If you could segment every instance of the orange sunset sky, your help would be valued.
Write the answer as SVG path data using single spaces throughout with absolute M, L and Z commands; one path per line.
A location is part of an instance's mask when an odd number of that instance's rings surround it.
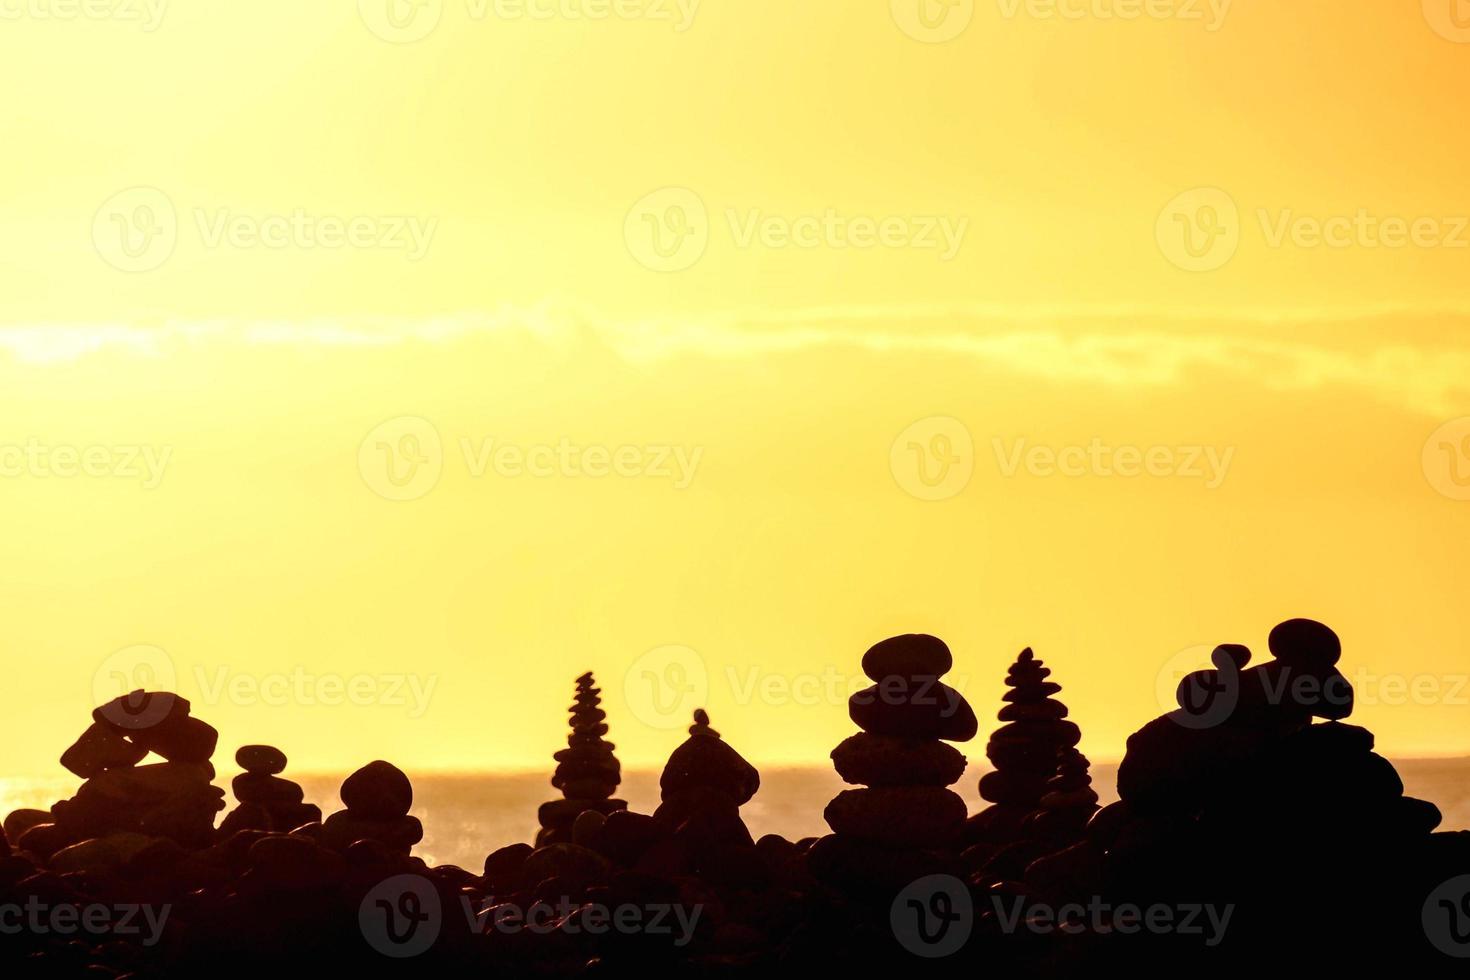
M 170 685 L 221 731 L 221 762 L 246 741 L 280 744 L 296 771 L 346 769 L 378 757 L 415 771 L 549 767 L 576 674 L 596 670 L 624 765 L 660 765 L 701 703 L 727 738 L 757 764 L 819 763 L 852 728 L 844 708 L 866 646 L 896 632 L 933 631 L 955 650 L 954 683 L 991 719 L 1007 664 L 1028 644 L 1052 666 L 1093 758 L 1119 758 L 1126 736 L 1170 705 L 1174 680 L 1228 640 L 1257 650 L 1276 621 L 1310 615 L 1338 629 L 1365 723 L 1392 756 L 1470 754 L 1470 570 L 1470 185 L 1463 95 L 1470 90 L 1470 10 L 1461 0 L 1058 0 L 501 0 L 101 0 L 82 11 L 60 0 L 0 0 L 0 144 L 0 643 L 6 667 L 0 775 L 50 775 L 96 702 L 138 685 Z

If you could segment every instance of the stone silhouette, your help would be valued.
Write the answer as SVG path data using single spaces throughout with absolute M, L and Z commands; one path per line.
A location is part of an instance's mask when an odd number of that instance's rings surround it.
M 759 772 L 713 730 L 705 709 L 697 709 L 686 740 L 671 755 L 660 777 L 661 803 L 654 815 L 655 822 L 669 834 L 674 847 L 690 870 L 720 884 L 745 879 L 755 866 L 754 842 L 738 811 L 755 796 L 760 784 Z
M 1050 837 L 1080 831 L 1095 808 L 1097 796 L 1090 788 L 1087 760 L 1074 750 L 1082 735 L 1077 725 L 1067 719 L 1068 707 L 1054 697 L 1062 690 L 1058 683 L 1048 680 L 1051 670 L 1027 647 L 1008 671 L 1004 684 L 1009 688 L 997 718 L 1005 724 L 991 735 L 985 751 L 995 769 L 979 781 L 980 796 L 992 804 L 969 820 L 966 829 L 967 843 L 1001 845 L 1039 834 Z M 1049 804 L 1043 812 L 1043 800 L 1049 798 Z
M 419 819 L 409 814 L 413 799 L 411 782 L 401 770 L 386 761 L 374 761 L 357 770 L 342 783 L 340 797 L 346 809 L 331 814 L 321 826 L 320 843 L 333 850 L 344 851 L 359 841 L 374 841 L 406 856 L 423 837 L 423 828 Z
M 963 755 L 947 743 L 971 740 L 979 724 L 964 697 L 938 680 L 953 667 L 952 654 L 940 638 L 910 633 L 877 643 L 862 658 L 863 671 L 875 684 L 856 693 L 849 699 L 849 715 L 862 731 L 841 743 L 831 754 L 835 767 L 845 781 L 865 787 L 841 792 L 828 804 L 824 815 L 834 834 L 813 844 L 808 860 L 814 874 L 835 884 L 881 892 L 927 872 L 949 868 L 946 857 L 958 842 L 968 812 L 962 798 L 948 788 L 960 778 L 966 765 Z
M 589 671 L 577 678 L 574 700 L 569 710 L 571 731 L 568 737 L 568 746 L 553 755 L 558 764 L 551 784 L 562 792 L 564 798 L 545 803 L 539 808 L 538 817 L 541 829 L 536 840 L 537 845 L 571 842 L 573 824 L 583 812 L 594 811 L 605 816 L 626 808 L 626 801 L 613 798 L 621 779 L 620 765 L 614 753 L 614 744 L 603 739 L 609 730 L 593 674 Z
M 286 832 L 307 824 L 322 822 L 322 812 L 317 805 L 304 802 L 304 792 L 297 783 L 281 777 L 287 762 L 285 754 L 271 745 L 247 745 L 236 751 L 236 762 L 245 771 L 232 781 L 232 790 L 238 802 L 237 807 L 226 815 L 219 827 L 218 836 L 221 841 L 227 839 L 237 831 L 245 829 Z

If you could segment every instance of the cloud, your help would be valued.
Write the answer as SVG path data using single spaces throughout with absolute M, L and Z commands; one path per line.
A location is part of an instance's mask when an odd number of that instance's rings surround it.
M 384 347 L 413 342 L 440 345 L 498 338 L 526 340 L 559 348 L 592 342 L 636 364 L 656 365 L 683 358 L 767 358 L 818 350 L 967 359 L 990 370 L 1068 383 L 1160 388 L 1185 385 L 1203 371 L 1275 390 L 1309 390 L 1338 385 L 1433 418 L 1470 413 L 1470 348 L 1458 340 L 1470 325 L 1470 312 L 1394 311 L 1181 314 L 1138 308 L 1068 308 L 1013 310 L 989 307 L 941 308 L 813 309 L 755 315 L 730 314 L 620 321 L 579 311 L 544 308 L 451 316 L 417 321 L 363 318 L 330 321 L 132 325 L 39 325 L 0 327 L 0 349 L 26 365 L 65 362 L 109 350 L 150 358 L 201 345 Z

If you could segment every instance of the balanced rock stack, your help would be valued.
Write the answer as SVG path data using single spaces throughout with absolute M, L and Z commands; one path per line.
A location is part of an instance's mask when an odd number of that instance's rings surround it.
M 980 796 L 992 804 L 967 822 L 966 839 L 969 843 L 1006 844 L 1025 837 L 1028 822 L 1041 808 L 1043 798 L 1053 791 L 1070 795 L 1053 799 L 1054 809 L 1073 801 L 1080 807 L 1087 805 L 1079 789 L 1091 793 L 1086 761 L 1079 753 L 1063 756 L 1081 740 L 1079 726 L 1067 720 L 1068 708 L 1052 696 L 1062 691 L 1060 685 L 1047 679 L 1052 671 L 1027 647 L 1008 671 L 1005 683 L 1011 690 L 1005 694 L 998 720 L 1006 723 L 991 735 L 985 752 L 995 768 L 979 781 Z M 1060 816 L 1043 819 L 1042 826 L 1066 822 Z M 1059 760 L 1069 762 L 1069 772 L 1059 772 Z M 1088 807 L 1080 822 L 1084 825 L 1093 810 Z M 1052 783 L 1063 775 L 1066 781 Z
M 1090 819 L 1098 809 L 1098 794 L 1092 788 L 1088 759 L 1073 746 L 1061 750 L 1056 766 L 1056 774 L 1046 785 L 1037 810 L 1027 819 L 1024 829 L 1028 836 L 1060 846 L 1080 840 Z
M 246 771 L 232 780 L 232 788 L 239 805 L 225 816 L 218 831 L 220 840 L 227 839 L 236 832 L 247 829 L 271 832 L 287 832 L 304 825 L 322 821 L 322 812 L 316 805 L 303 802 L 305 794 L 299 785 L 280 776 L 286 765 L 286 756 L 279 749 L 265 745 L 248 745 L 238 750 L 235 757 L 237 764 Z
M 62 765 L 85 780 L 74 798 L 53 805 L 49 821 L 31 827 L 17 845 L 45 857 L 67 845 L 112 834 L 127 833 L 170 839 L 187 847 L 205 847 L 213 841 L 215 815 L 224 808 L 224 791 L 211 783 L 215 773 L 210 760 L 218 740 L 218 732 L 202 720 L 190 716 L 190 702 L 174 694 L 138 690 L 99 707 L 93 713 L 93 723 L 61 757 Z M 150 752 L 166 760 L 161 763 L 138 765 Z
M 739 808 L 753 798 L 760 785 L 759 772 L 712 728 L 706 710 L 697 709 L 687 739 L 671 755 L 660 778 L 661 803 L 653 818 L 670 833 L 683 849 L 691 871 L 722 883 L 735 880 L 755 865 L 754 841 L 739 814 Z
M 543 803 L 537 814 L 541 828 L 536 840 L 537 845 L 571 842 L 571 827 L 581 813 L 591 810 L 604 815 L 626 808 L 626 801 L 612 798 L 620 782 L 620 765 L 613 752 L 615 746 L 602 737 L 609 732 L 605 713 L 600 707 L 600 689 L 596 687 L 593 674 L 589 672 L 577 677 L 574 701 L 569 710 L 571 730 L 567 747 L 553 755 L 558 764 L 552 779 L 552 785 L 563 792 L 563 799 Z
M 407 775 L 391 764 L 381 760 L 370 763 L 356 771 L 343 782 L 339 792 L 346 809 L 331 814 L 321 827 L 321 843 L 332 850 L 343 851 L 359 840 L 375 841 L 406 857 L 423 837 L 423 827 L 418 818 L 408 815 L 413 801 L 412 787 Z
M 867 651 L 862 660 L 863 672 L 876 683 L 850 697 L 849 715 L 862 731 L 840 743 L 830 755 L 843 781 L 867 787 L 843 791 L 828 804 L 824 815 L 835 836 L 818 841 L 811 854 L 812 872 L 825 879 L 852 882 L 858 879 L 886 885 L 925 865 L 924 852 L 949 851 L 957 841 L 967 816 L 964 800 L 948 788 L 960 778 L 967 764 L 963 754 L 945 742 L 966 742 L 977 734 L 977 719 L 963 695 L 938 681 L 952 666 L 952 655 L 943 641 L 929 635 L 909 634 L 884 640 Z
M 1464 848 L 1449 834 L 1433 834 L 1441 815 L 1432 803 L 1407 797 L 1394 765 L 1375 752 L 1372 732 L 1339 721 L 1354 703 L 1351 687 L 1335 666 L 1342 650 L 1337 636 L 1325 624 L 1294 619 L 1273 628 L 1268 642 L 1276 660 L 1246 670 L 1252 655 L 1245 646 L 1225 645 L 1214 650 L 1215 669 L 1191 674 L 1179 685 L 1180 710 L 1156 719 L 1129 738 L 1118 782 L 1121 800 L 1099 813 L 1087 830 L 1090 838 L 1107 852 L 1105 865 L 1113 897 L 1171 892 L 1235 903 L 1236 913 L 1226 937 L 1226 950 L 1240 962 L 1258 962 L 1280 942 L 1280 909 L 1287 902 L 1294 911 L 1292 928 L 1300 935 L 1373 936 L 1382 948 L 1400 949 L 1405 964 L 1426 951 L 1420 917 L 1424 896 L 1448 877 L 1467 871 Z M 1312 968 L 1352 963 L 1357 943 L 1348 943 L 1339 952 L 1314 943 L 1309 958 Z

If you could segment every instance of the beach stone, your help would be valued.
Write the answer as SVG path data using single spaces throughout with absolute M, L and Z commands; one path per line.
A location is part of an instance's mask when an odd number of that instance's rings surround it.
M 410 780 L 401 770 L 387 762 L 378 760 L 361 767 L 343 782 L 340 791 L 341 802 L 356 816 L 366 820 L 389 821 L 406 816 L 412 806 L 413 794 Z
M 553 878 L 584 883 L 604 880 L 612 868 L 606 859 L 591 849 L 571 843 L 553 844 L 536 850 L 526 859 L 521 872 L 527 885 L 533 885 Z
M 517 843 L 499 848 L 486 857 L 483 870 L 483 876 L 489 889 L 493 893 L 518 890 L 523 884 L 522 872 L 526 861 L 533 852 L 532 846 L 524 843 Z
M 1008 771 L 995 770 L 984 775 L 979 782 L 979 791 L 982 798 L 994 803 L 1036 806 L 1045 792 L 1048 779 L 1043 775 L 1023 775 Z
M 423 828 L 418 818 L 406 815 L 397 817 L 379 819 L 360 815 L 351 810 L 333 812 L 322 825 L 321 844 L 330 849 L 341 852 L 358 840 L 376 840 L 398 849 L 405 854 L 423 838 Z
M 937 637 L 924 634 L 905 634 L 880 641 L 869 649 L 862 658 L 862 669 L 871 680 L 880 681 L 892 676 L 908 678 L 927 677 L 936 678 L 950 671 L 953 665 L 952 655 L 946 644 Z
M 960 780 L 966 767 L 966 758 L 956 748 L 942 741 L 891 737 L 861 732 L 846 739 L 832 751 L 831 756 L 838 774 L 848 783 L 872 786 L 948 786 Z
M 280 749 L 267 745 L 246 745 L 237 750 L 235 757 L 236 764 L 248 773 L 274 775 L 282 773 L 287 766 L 287 757 Z
M 1308 619 L 1292 619 L 1279 624 L 1270 631 L 1268 642 L 1269 649 L 1277 660 L 1290 664 L 1315 669 L 1323 669 L 1337 664 L 1342 652 L 1340 639 L 1333 630 L 1321 623 Z
M 873 734 L 924 739 L 942 739 L 948 741 L 968 741 L 978 732 L 978 722 L 970 705 L 960 693 L 936 680 L 928 679 L 915 680 L 891 678 L 856 693 L 849 698 L 849 716 L 858 727 Z
M 937 787 L 878 787 L 840 792 L 826 807 L 823 817 L 836 834 L 894 847 L 943 847 L 957 839 L 966 819 L 966 809 L 963 799 L 948 789 Z
M 191 709 L 190 701 L 170 692 L 146 692 L 140 689 L 115 698 L 92 711 L 93 721 L 111 729 L 120 734 L 128 734 L 144 730 L 169 721 L 188 716 Z
M 708 715 L 703 709 L 697 709 L 688 739 L 672 753 L 660 777 L 661 800 L 696 790 L 708 790 L 721 794 L 737 807 L 746 804 L 760 788 L 759 772 L 722 738 L 719 732 L 711 728 Z
M 52 815 L 49 811 L 30 808 L 22 808 L 10 812 L 5 818 L 3 824 L 3 832 L 6 838 L 13 842 L 17 842 L 26 831 L 39 824 L 52 822 Z
M 94 722 L 61 757 L 61 764 L 75 775 L 85 779 L 90 778 L 108 769 L 132 767 L 147 755 L 147 749 L 130 741 L 108 726 Z
M 217 745 L 218 733 L 214 728 L 202 720 L 184 715 L 174 715 L 159 723 L 133 732 L 130 738 L 139 745 L 171 762 L 199 763 L 209 761 Z
M 135 833 L 124 832 L 84 841 L 66 847 L 53 854 L 48 862 L 50 869 L 59 874 L 83 871 L 105 873 L 118 870 L 156 843 L 160 839 Z
M 232 779 L 232 790 L 239 803 L 254 804 L 270 807 L 281 805 L 301 804 L 305 796 L 302 787 L 291 781 L 270 774 L 246 772 Z
M 262 879 L 262 884 L 289 891 L 331 889 L 345 876 L 346 864 L 343 858 L 305 838 L 289 835 L 271 834 L 256 840 L 249 848 L 247 859 L 252 874 Z
M 44 861 L 58 851 L 74 842 L 73 838 L 63 828 L 51 823 L 43 823 L 30 826 L 15 842 L 16 849 L 33 854 Z

